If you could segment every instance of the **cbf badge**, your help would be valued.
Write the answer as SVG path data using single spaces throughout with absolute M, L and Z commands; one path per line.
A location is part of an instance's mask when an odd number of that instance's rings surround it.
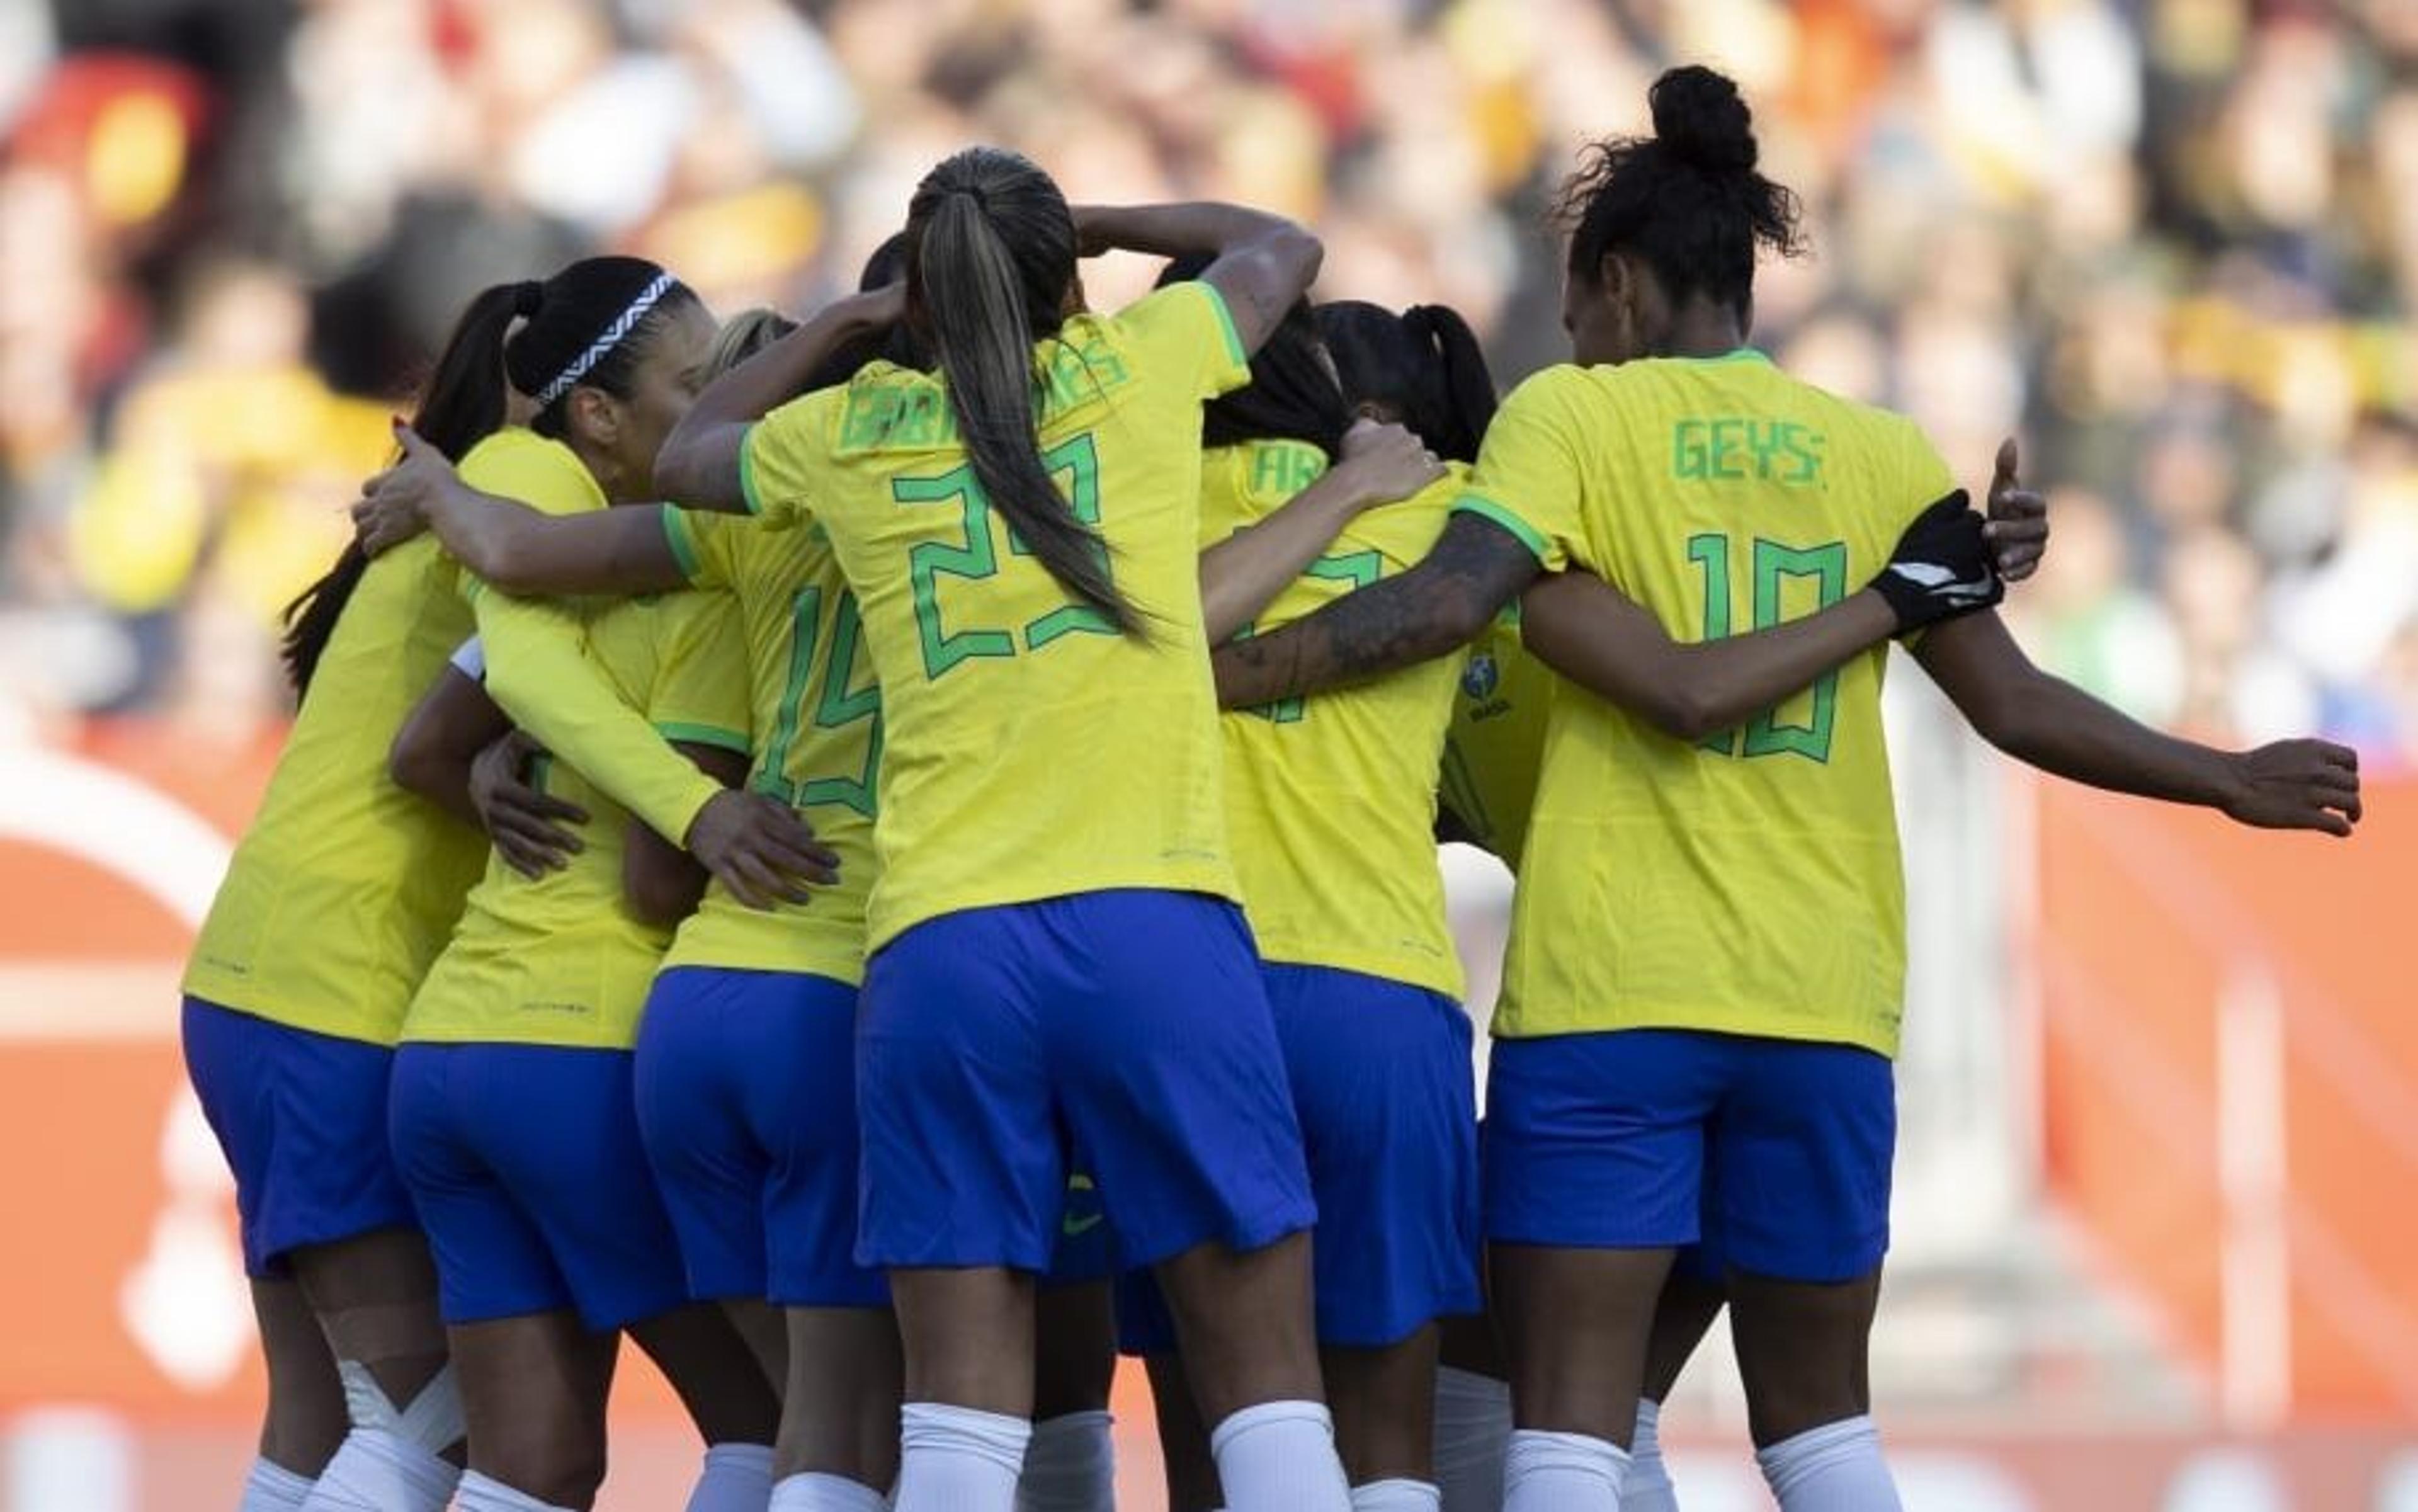
M 1462 689 L 1474 701 L 1484 702 L 1492 696 L 1499 683 L 1499 670 L 1491 653 L 1479 652 L 1472 655 L 1464 668 L 1462 678 Z

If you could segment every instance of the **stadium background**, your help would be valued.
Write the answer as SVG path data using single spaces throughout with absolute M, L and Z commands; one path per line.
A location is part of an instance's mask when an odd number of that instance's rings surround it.
M 2360 746 L 2371 787 L 2368 826 L 2351 846 L 2265 837 L 2028 780 L 1975 747 L 1914 675 L 1892 686 L 1915 935 L 1895 1274 L 1878 1343 L 1877 1387 L 1916 1512 L 2408 1512 L 2418 1489 L 2418 1026 L 2395 947 L 2418 863 L 2418 7 L 2406 0 L 1057 0 L 1043 7 L 982 0 L 0 0 L 0 1512 L 117 1512 L 231 1505 L 258 1399 L 223 1171 L 183 1088 L 172 1034 L 178 957 L 274 756 L 284 706 L 270 652 L 272 613 L 331 556 L 396 394 L 469 292 L 601 246 L 637 250 L 676 267 L 718 308 L 808 304 L 849 281 L 931 160 L 975 137 L 1032 151 L 1080 199 L 1231 196 L 1303 215 L 1326 236 L 1328 292 L 1459 306 L 1481 329 L 1505 386 L 1562 351 L 1544 197 L 1584 138 L 1641 126 L 1644 84 L 1680 57 L 1725 65 L 1756 101 L 1769 168 L 1807 195 L 1817 254 L 1762 279 L 1758 340 L 1807 377 L 1911 411 L 1977 484 L 1998 435 L 2018 431 L 2057 519 L 2052 563 L 2013 611 L 2036 656 L 2147 719 L 2232 742 L 2315 729 Z M 1671 1413 L 1691 1512 L 1761 1506 L 1732 1370 L 1712 1350 Z M 665 1504 L 690 1453 L 676 1418 L 632 1367 L 607 1511 Z M 1507 899 L 1499 871 L 1454 854 L 1458 922 L 1483 989 Z M 1154 1506 L 1141 1401 L 1123 1399 L 1134 1508 Z M 1148 279 L 1138 263 L 1089 275 L 1103 303 Z

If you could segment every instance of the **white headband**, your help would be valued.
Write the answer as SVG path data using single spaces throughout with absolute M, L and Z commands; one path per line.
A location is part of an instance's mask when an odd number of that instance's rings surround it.
M 603 358 L 630 334 L 636 325 L 677 282 L 669 271 L 659 274 L 596 339 L 536 396 L 541 410 L 551 405 L 585 377 Z

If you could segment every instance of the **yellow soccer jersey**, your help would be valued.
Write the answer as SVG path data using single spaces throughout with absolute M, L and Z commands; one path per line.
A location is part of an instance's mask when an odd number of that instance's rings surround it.
M 838 883 L 815 889 L 810 903 L 758 909 L 743 906 L 717 881 L 679 932 L 663 964 L 808 973 L 853 984 L 861 980 L 865 948 L 865 908 L 876 870 L 873 835 L 883 733 L 880 694 L 856 605 L 820 527 L 777 530 L 738 516 L 665 510 L 669 545 L 694 587 L 731 592 L 745 639 L 755 752 L 750 787 L 798 807 L 840 861 Z
M 1208 284 L 1185 283 L 1155 293 L 1114 315 L 1079 314 L 1034 350 L 1044 459 L 1076 513 L 1101 531 L 1117 587 L 1146 620 L 1146 639 L 1122 635 L 1066 594 L 988 507 L 966 457 L 942 379 L 883 364 L 775 410 L 751 430 L 742 456 L 749 503 L 771 527 L 796 527 L 808 512 L 825 528 L 858 604 L 882 693 L 886 727 L 876 841 L 880 863 L 868 905 L 868 952 L 918 922 L 962 909 L 1124 887 L 1235 895 L 1222 806 L 1217 714 L 1197 587 L 1201 402 L 1247 382 L 1248 367 L 1221 299 Z
M 1434 835 L 1437 774 L 1461 659 L 1447 656 L 1376 680 L 1224 715 L 1227 813 L 1245 904 L 1263 960 L 1345 969 L 1461 997 L 1462 972 L 1447 924 Z M 1412 497 L 1358 515 L 1245 634 L 1264 633 L 1308 615 L 1337 598 L 1417 562 L 1432 545 L 1468 473 L 1455 464 L 1445 478 Z M 1217 449 L 1206 454 L 1202 503 L 1203 545 L 1212 544 L 1276 512 L 1323 469 L 1323 454 L 1298 442 L 1270 441 Z
M 1496 856 L 1516 874 L 1520 866 L 1541 765 L 1550 710 L 1561 679 L 1523 647 L 1517 603 L 1507 608 L 1473 647 L 1460 679 L 1443 759 L 1440 800 L 1473 843 Z
M 1886 647 L 1876 647 L 1744 726 L 1689 745 L 1599 700 L 1570 692 L 1553 701 L 1495 1032 L 1522 1037 L 1637 1027 L 1665 1027 L 1857 1045 L 1893 1056 L 1899 1040 L 1905 956 L 1903 881 L 1879 703 Z M 1674 638 L 1693 642 L 1787 621 L 1841 600 L 1881 570 L 1911 517 L 1954 486 L 1947 466 L 1909 420 L 1814 389 L 1747 351 L 1728 359 L 1552 368 L 1523 384 L 1497 414 L 1462 505 L 1514 530 L 1550 569 L 1573 562 L 1601 575 L 1654 613 Z
M 488 592 L 475 578 L 463 574 L 487 656 L 489 694 L 515 722 L 558 757 L 575 767 L 661 833 L 681 844 L 697 812 L 720 787 L 663 742 L 581 656 L 583 622 L 608 601 L 555 601 Z M 605 508 L 606 500 L 591 475 L 567 445 L 510 426 L 482 440 L 462 458 L 459 472 L 467 485 L 556 515 Z
M 589 810 L 583 847 L 563 868 L 530 880 L 492 857 L 449 944 L 412 1001 L 402 1037 L 407 1042 L 500 1043 L 618 1049 L 632 1046 L 649 985 L 673 932 L 639 920 L 627 908 L 623 889 L 628 812 L 565 761 L 550 756 L 543 765 L 543 787 Z M 678 741 L 746 752 L 746 686 L 734 606 L 727 593 L 687 592 L 623 603 L 599 613 L 589 627 L 588 653 L 631 710 L 660 734 L 659 743 Z
M 471 630 L 471 617 L 455 589 L 456 568 L 425 538 L 390 552 L 368 566 L 329 640 L 262 802 L 237 849 L 191 956 L 182 990 L 217 1004 L 306 1031 L 382 1045 L 394 1044 L 413 992 L 447 940 L 485 855 L 485 837 L 393 784 L 387 764 L 394 735 Z

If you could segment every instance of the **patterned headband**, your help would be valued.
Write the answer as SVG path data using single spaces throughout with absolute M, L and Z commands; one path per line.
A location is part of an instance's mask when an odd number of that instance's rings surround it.
M 586 376 L 612 349 L 623 340 L 677 282 L 668 271 L 659 274 L 590 344 L 536 395 L 540 409 L 548 408 Z

